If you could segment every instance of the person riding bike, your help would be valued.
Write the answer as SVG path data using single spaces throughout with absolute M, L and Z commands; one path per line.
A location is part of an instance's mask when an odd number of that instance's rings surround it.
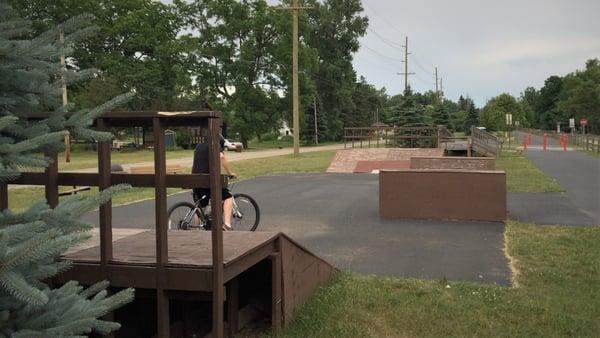
M 193 174 L 209 174 L 209 145 L 206 143 L 199 143 L 194 150 L 194 154 L 192 170 Z M 232 230 L 231 223 L 233 204 L 233 197 L 228 188 L 224 187 L 222 190 L 223 210 L 223 229 L 227 231 Z M 236 177 L 236 174 L 232 170 L 224 153 L 224 146 L 225 140 L 222 135 L 219 134 L 220 152 L 220 161 L 222 166 L 230 177 Z M 205 196 L 205 198 L 201 200 L 201 207 L 207 207 L 210 196 L 210 188 L 193 188 L 193 194 L 195 202 Z

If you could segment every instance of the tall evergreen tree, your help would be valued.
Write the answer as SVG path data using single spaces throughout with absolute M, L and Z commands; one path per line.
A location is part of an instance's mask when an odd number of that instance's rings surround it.
M 463 104 L 466 112 L 466 116 L 464 124 L 464 130 L 467 135 L 470 135 L 470 130 L 472 126 L 479 126 L 479 110 L 475 106 L 474 101 L 468 97 L 463 100 L 462 104 Z
M 434 106 L 434 109 L 432 115 L 433 124 L 437 126 L 438 125 L 442 125 L 450 127 L 449 126 L 449 113 L 447 108 L 443 103 L 439 103 Z
M 46 281 L 69 267 L 69 262 L 56 259 L 67 249 L 89 238 L 87 232 L 92 226 L 81 221 L 80 216 L 109 199 L 112 193 L 121 188 L 117 187 L 106 190 L 92 198 L 75 195 L 65 200 L 52 210 L 45 202 L 37 202 L 24 213 L 14 213 L 7 209 L 0 212 L 0 336 L 54 337 L 79 336 L 93 332 L 105 334 L 119 328 L 119 324 L 97 319 L 132 299 L 134 290 L 128 289 L 108 297 L 106 289 L 108 285 L 104 282 L 85 289 L 73 281 L 52 289 Z M 93 140 L 108 140 L 112 135 L 87 129 L 94 118 L 128 99 L 128 95 L 118 97 L 97 108 L 68 112 L 71 107 L 60 107 L 58 100 L 61 88 L 60 77 L 64 74 L 70 83 L 79 80 L 90 72 L 66 72 L 58 65 L 59 47 L 57 41 L 60 31 L 64 32 L 66 43 L 71 42 L 85 33 L 82 24 L 90 18 L 73 19 L 30 40 L 23 39 L 29 32 L 30 23 L 16 17 L 13 11 L 4 1 L 0 1 L 0 102 L 0 182 L 7 183 L 19 176 L 22 170 L 32 168 L 44 168 L 50 161 L 39 153 L 61 150 L 63 137 L 69 134 L 74 138 Z M 31 112 L 56 108 L 46 119 L 31 123 L 26 117 Z

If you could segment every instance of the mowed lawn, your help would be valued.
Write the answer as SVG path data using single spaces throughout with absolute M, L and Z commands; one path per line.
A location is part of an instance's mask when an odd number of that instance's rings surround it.
M 512 192 L 559 192 L 564 191 L 560 185 L 553 179 L 547 176 L 537 168 L 518 151 L 510 150 L 504 150 L 496 162 L 496 169 L 506 171 L 507 181 L 507 191 Z
M 454 282 L 443 280 L 424 280 L 353 275 L 349 273 L 342 273 L 337 280 L 320 290 L 303 308 L 290 327 L 283 333 L 284 337 L 515 337 L 599 337 L 600 330 L 600 228 L 541 226 L 508 221 L 506 230 L 507 250 L 516 271 L 515 285 L 509 288 L 482 284 Z
M 276 173 L 309 172 L 325 172 L 336 151 L 322 151 L 301 154 L 297 157 L 290 155 L 277 156 L 266 158 L 245 160 L 232 162 L 231 165 L 238 175 L 240 179 L 249 179 L 258 176 Z M 38 187 L 30 188 L 13 189 L 9 190 L 9 207 L 12 211 L 17 212 L 23 211 L 34 203 L 44 198 L 44 188 Z M 151 198 L 154 198 L 154 188 L 132 188 L 113 196 L 113 205 L 121 205 Z M 171 194 L 183 191 L 177 188 L 169 188 L 167 192 Z M 97 187 L 88 192 L 82 192 L 82 194 L 88 194 L 97 192 Z M 72 187 L 61 187 L 60 191 L 68 190 Z M 190 168 L 185 168 L 181 173 L 190 172 Z

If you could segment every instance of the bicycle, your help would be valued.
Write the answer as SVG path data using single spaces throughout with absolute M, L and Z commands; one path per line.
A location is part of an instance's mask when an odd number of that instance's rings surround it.
M 209 201 L 210 196 L 196 196 L 194 203 L 186 202 L 180 202 L 173 205 L 168 211 L 168 223 L 169 229 L 189 230 L 193 229 L 206 230 L 211 230 L 212 226 L 212 220 Z M 241 193 L 233 194 L 232 225 L 231 223 L 232 230 L 243 231 L 255 231 L 258 226 L 260 219 L 260 210 L 257 203 L 251 196 Z M 231 192 L 235 184 L 230 183 L 229 186 Z M 191 195 L 194 196 L 193 190 Z

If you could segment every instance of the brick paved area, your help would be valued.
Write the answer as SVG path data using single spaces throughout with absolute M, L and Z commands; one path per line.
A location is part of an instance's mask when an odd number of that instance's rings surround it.
M 330 173 L 353 173 L 355 170 L 359 161 L 409 161 L 412 156 L 443 156 L 443 150 L 436 148 L 370 148 L 368 149 L 348 149 L 338 150 L 327 171 Z

